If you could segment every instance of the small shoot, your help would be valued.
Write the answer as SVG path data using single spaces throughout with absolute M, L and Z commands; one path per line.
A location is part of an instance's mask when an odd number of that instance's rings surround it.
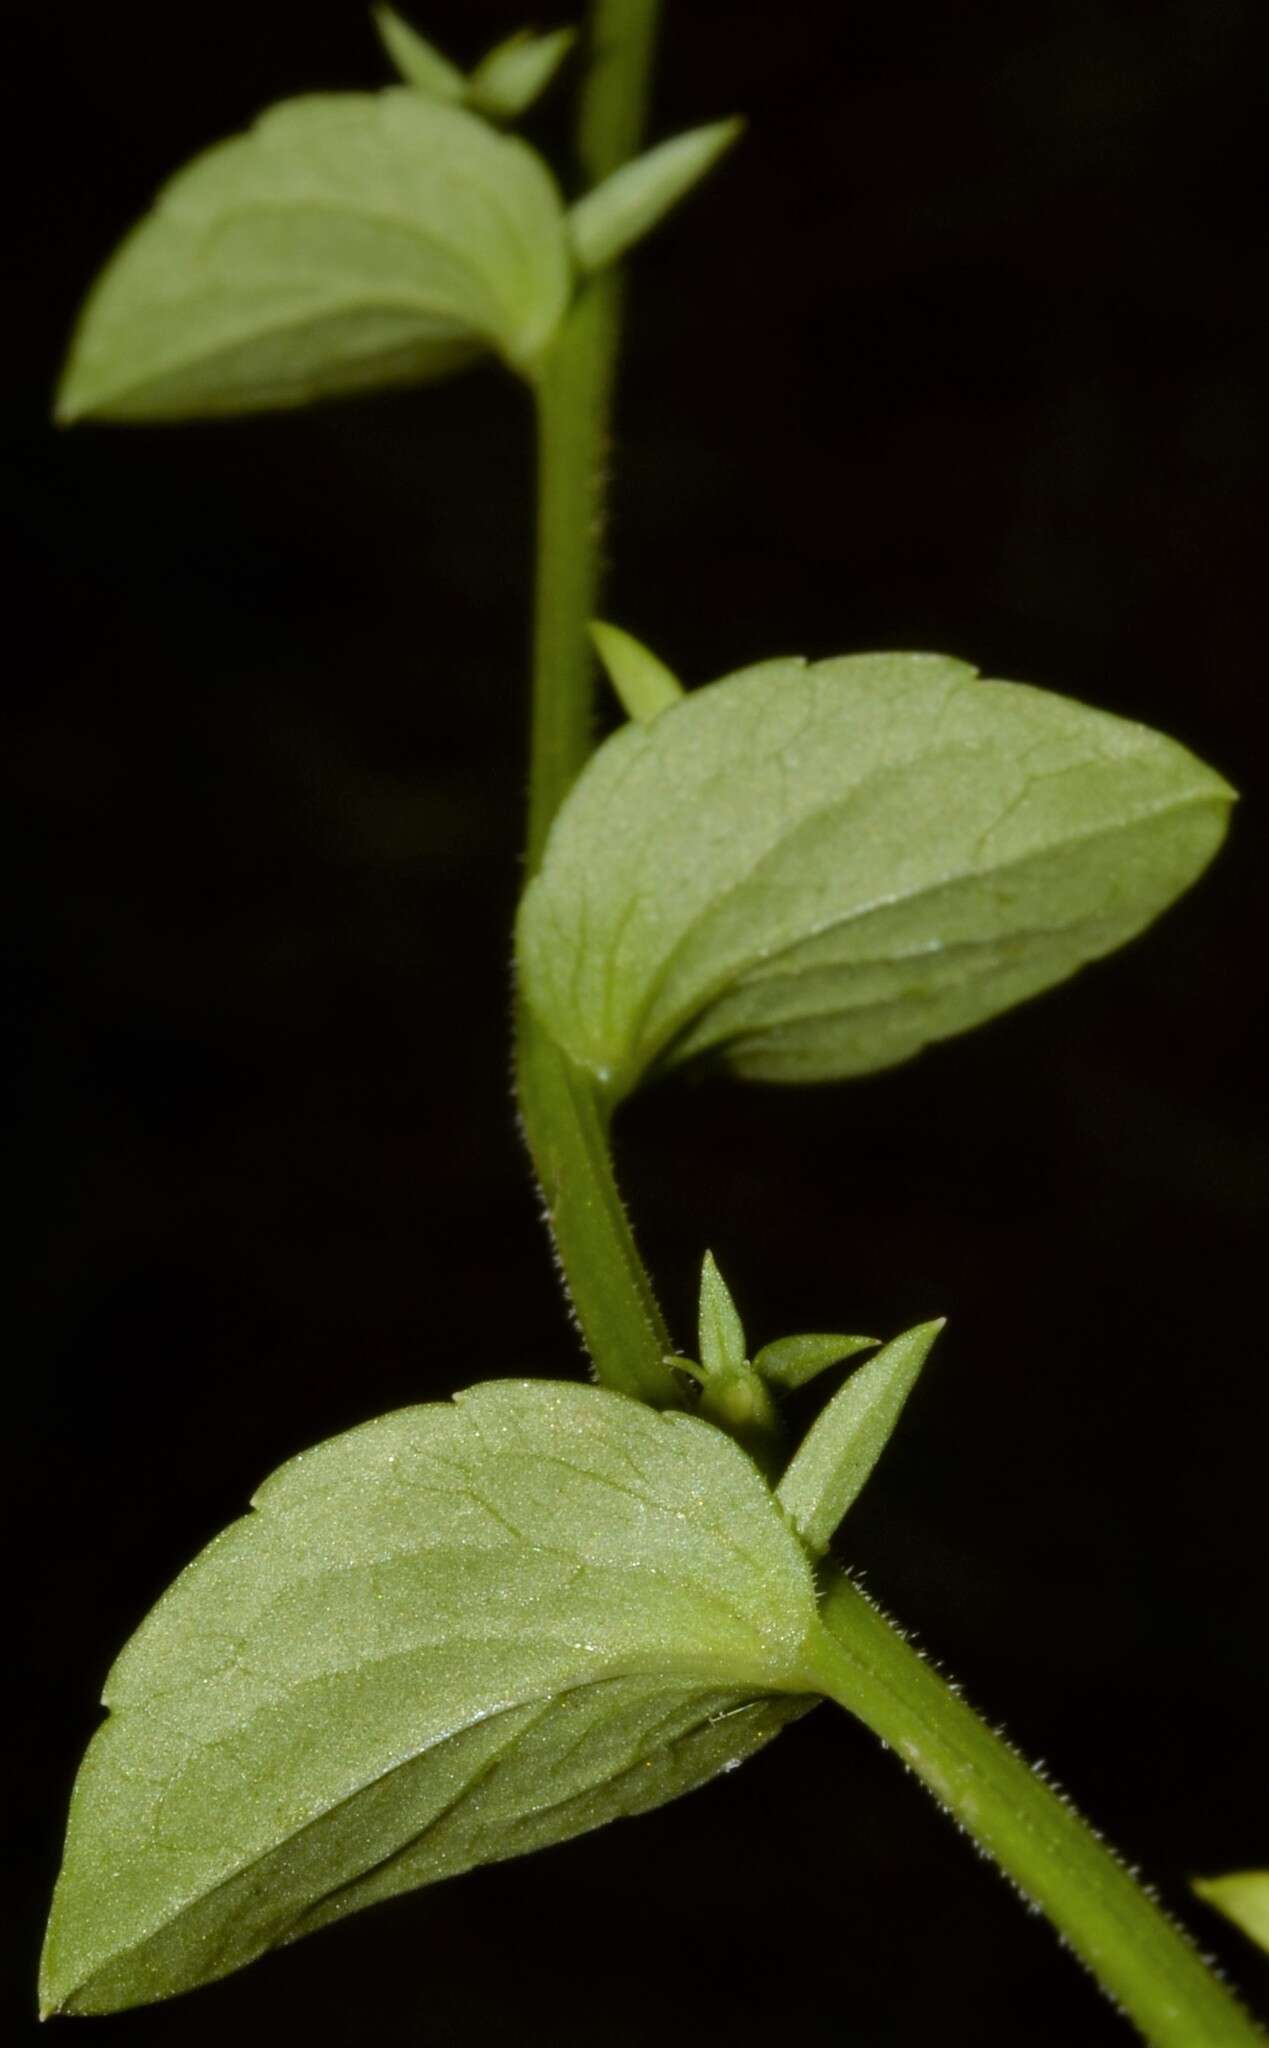
M 613 173 L 573 207 L 567 218 L 574 260 L 585 273 L 600 270 L 644 237 L 706 174 L 739 137 L 744 122 L 734 118 L 686 132 L 640 156 Z
M 699 1363 L 675 1355 L 666 1360 L 698 1414 L 716 1423 L 744 1445 L 773 1480 L 783 1451 L 784 1432 L 771 1390 L 788 1391 L 803 1385 L 829 1366 L 877 1345 L 878 1340 L 867 1337 L 824 1333 L 797 1334 L 763 1346 L 751 1363 L 747 1356 L 744 1328 L 730 1291 L 711 1253 L 706 1253 L 702 1268 L 698 1315 Z M 843 1396 L 839 1394 L 812 1431 L 807 1444 L 817 1439 L 827 1416 L 836 1412 Z M 806 1449 L 805 1444 L 789 1468 L 793 1473 Z M 862 1403 L 871 1412 L 877 1396 Z M 872 1461 L 880 1451 L 884 1435 L 877 1442 Z M 887 1349 L 893 1355 L 906 1339 Z M 860 1375 L 849 1386 L 860 1384 L 866 1376 Z M 860 1474 L 856 1492 L 867 1471 Z
M 806 1333 L 777 1340 L 763 1347 L 753 1359 L 754 1368 L 770 1384 L 792 1391 L 804 1386 L 829 1367 L 879 1345 L 880 1340 L 869 1337 L 820 1333 Z
M 1269 1953 L 1269 1870 L 1242 1870 L 1211 1878 L 1191 1880 L 1191 1887 L 1197 1896 L 1231 1922 L 1256 1945 Z
M 385 51 L 405 83 L 426 96 L 455 104 L 461 103 L 467 94 L 467 81 L 463 73 L 387 5 L 377 5 L 372 10 L 374 24 Z
M 621 628 L 603 621 L 592 621 L 589 628 L 592 641 L 614 690 L 629 718 L 642 725 L 650 725 L 661 713 L 679 701 L 685 693 L 681 684 L 665 664 L 645 646 Z
M 466 100 L 471 109 L 496 122 L 512 122 L 529 109 L 550 84 L 577 40 L 574 28 L 564 28 L 540 36 L 523 29 L 495 47 L 477 66 L 466 83 Z
M 944 1321 L 940 1319 L 918 1326 L 892 1341 L 852 1375 L 822 1413 L 796 1453 L 775 1492 L 806 1546 L 818 1557 L 826 1554 L 833 1534 L 862 1489 L 882 1453 Z

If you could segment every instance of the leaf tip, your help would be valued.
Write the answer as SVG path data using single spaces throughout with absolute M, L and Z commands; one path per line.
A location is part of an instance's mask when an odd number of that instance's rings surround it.
M 46 1947 L 40 1970 L 37 1991 L 37 2019 L 41 2023 L 64 2014 L 68 2008 L 69 2000 L 63 1988 L 55 1986 L 48 1959 L 46 1935 Z
M 707 1249 L 703 1255 L 701 1265 L 701 1288 L 724 1288 L 721 1273 L 714 1255 L 711 1249 Z
M 737 144 L 744 137 L 749 125 L 748 116 L 735 114 L 699 130 L 703 145 L 710 143 L 719 156 Z
M 73 366 L 68 367 L 54 390 L 51 408 L 51 419 L 58 428 L 74 424 L 84 417 L 89 409 L 77 387 Z
M 893 1342 L 909 1356 L 916 1354 L 914 1376 L 922 1370 L 935 1343 L 947 1326 L 948 1318 L 942 1315 L 914 1326 Z
M 730 1290 L 711 1251 L 707 1249 L 702 1260 L 698 1314 L 698 1344 L 701 1363 L 708 1379 L 746 1372 L 746 1342 L 742 1324 Z

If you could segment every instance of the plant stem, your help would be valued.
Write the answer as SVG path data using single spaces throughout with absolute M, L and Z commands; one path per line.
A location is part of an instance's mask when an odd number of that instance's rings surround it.
M 561 1273 L 599 1380 L 604 1384 L 662 1407 L 682 1404 L 678 1389 L 664 1361 L 671 1344 L 648 1276 L 640 1257 L 613 1177 L 606 1113 L 588 1076 L 576 1068 L 521 1006 L 517 1051 L 517 1078 L 522 1126 L 531 1151 Z
M 646 123 L 651 76 L 662 0 L 596 0 L 591 11 L 587 73 L 579 109 L 577 146 L 580 165 L 589 184 L 598 183 L 638 151 Z
M 818 1687 L 862 1720 L 921 1778 L 937 1799 L 1049 1919 L 1154 2048 L 1252 2048 L 1266 2040 L 1228 1991 L 1207 1969 L 1196 1950 L 1068 1803 L 995 1734 L 842 1573 L 833 1573 L 811 1645 L 809 1668 Z
M 563 327 L 539 366 L 536 382 L 539 471 L 527 853 L 529 874 L 538 867 L 552 819 L 591 751 L 595 668 L 587 627 L 597 608 L 605 458 L 619 330 L 619 281 L 611 269 L 583 285 Z M 522 1001 L 517 1004 L 516 1081 L 522 1124 L 538 1178 L 561 1270 L 598 1378 L 606 1385 L 662 1406 L 677 1405 L 681 1397 L 663 1356 L 671 1349 L 667 1330 L 615 1184 L 606 1111 L 590 1078 L 577 1069 L 541 1029 Z M 578 154 L 589 181 L 604 177 L 636 150 L 642 133 L 659 0 L 597 0 L 591 26 L 592 55 L 579 114 Z
M 582 286 L 565 324 L 540 365 L 536 385 L 539 461 L 527 864 L 530 875 L 537 869 L 553 816 L 591 751 L 595 661 L 587 627 L 597 611 L 604 511 L 604 477 L 620 324 L 620 271 L 611 265 Z M 587 184 L 597 184 L 636 152 L 643 134 L 660 0 L 595 0 L 589 32 L 588 66 L 579 108 L 577 154 Z
M 603 519 L 603 473 L 619 314 L 608 277 L 601 275 L 583 288 L 538 368 L 535 386 L 538 444 L 538 486 L 528 820 L 526 854 L 529 875 L 537 870 L 553 817 L 592 750 L 595 658 L 587 630 L 597 608 L 601 570 L 599 548 Z

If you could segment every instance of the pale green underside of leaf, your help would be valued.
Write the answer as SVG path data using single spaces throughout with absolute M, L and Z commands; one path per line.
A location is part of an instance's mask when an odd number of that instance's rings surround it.
M 618 1100 L 648 1071 L 708 1053 L 755 1080 L 819 1081 L 881 1070 L 1054 984 L 1139 932 L 1196 878 L 1222 840 L 1232 791 L 1188 751 L 1150 730 L 1029 686 L 980 679 L 965 663 L 927 654 L 770 661 L 690 694 L 647 726 L 626 725 L 599 750 L 566 800 L 521 911 L 518 945 L 525 994 L 554 1038 Z
M 91 1744 L 77 1783 L 41 1977 L 46 2010 L 110 2011 L 184 1990 L 360 1906 L 480 1863 L 523 1852 L 660 1803 L 747 1756 L 809 1703 L 800 1650 L 815 1616 L 807 1559 L 751 1463 L 727 1436 L 690 1416 L 666 1416 L 598 1387 L 500 1381 L 473 1389 L 454 1403 L 405 1410 L 320 1446 L 277 1472 L 257 1494 L 256 1511 L 226 1531 L 178 1579 L 119 1658 L 105 1689 L 110 1716 Z
M 400 86 L 380 93 L 312 96 L 268 110 L 251 131 L 208 150 L 174 178 L 103 271 L 81 315 L 58 397 L 59 418 L 170 419 L 260 410 L 443 376 L 481 352 L 495 351 L 514 367 L 527 366 L 559 322 L 571 287 L 560 196 L 536 153 L 467 113 Z

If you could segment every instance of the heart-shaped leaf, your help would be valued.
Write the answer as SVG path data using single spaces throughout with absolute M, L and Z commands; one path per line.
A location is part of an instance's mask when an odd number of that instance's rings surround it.
M 1153 731 L 1029 686 L 983 680 L 964 663 L 928 654 L 765 662 L 673 702 L 650 723 L 626 725 L 599 749 L 564 803 L 522 907 L 517 944 L 524 992 L 548 1031 L 616 1102 L 648 1072 L 709 1054 L 754 1079 L 815 1081 L 883 1069 L 1060 981 L 1140 931 L 1194 880 L 1221 842 L 1232 791 L 1189 752 Z
M 816 1616 L 809 1562 L 751 1462 L 724 1433 L 690 1416 L 659 1414 L 620 1394 L 570 1384 L 502 1382 L 478 1386 L 452 1403 L 407 1409 L 317 1447 L 270 1478 L 250 1514 L 211 1544 L 170 1589 L 119 1658 L 105 1689 L 111 1715 L 93 1740 L 78 1778 L 41 1976 L 46 2011 L 110 2011 L 179 1992 L 364 1905 L 475 1865 L 539 1847 L 667 1800 L 748 1755 L 809 1704 L 800 1651 Z
M 84 307 L 59 394 L 59 418 L 159 419 L 215 415 L 291 406 L 350 392 L 433 379 L 490 350 L 518 369 L 527 367 L 554 331 L 568 300 L 571 273 L 561 200 L 545 164 L 521 142 L 498 134 L 474 115 L 403 86 L 378 93 L 315 96 L 286 102 L 267 112 L 251 131 L 206 152 L 176 176 L 107 266 Z

